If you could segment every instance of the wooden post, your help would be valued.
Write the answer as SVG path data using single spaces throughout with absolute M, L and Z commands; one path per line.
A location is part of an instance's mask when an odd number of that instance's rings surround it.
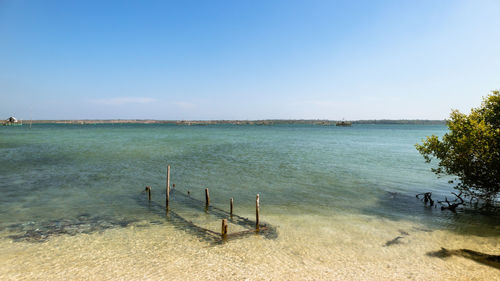
M 259 206 L 260 208 L 259 203 L 259 194 L 257 194 L 256 197 L 256 228 L 258 231 L 259 227 Z
M 170 165 L 167 166 L 167 170 L 166 187 L 166 207 L 168 210 L 169 204 L 170 182 Z
M 151 200 L 151 187 L 150 186 L 146 186 L 146 188 L 145 189 L 148 194 L 148 198 L 150 202 Z
M 223 237 L 227 235 L 228 230 L 228 226 L 227 219 L 222 219 L 222 227 L 221 232 Z
M 233 198 L 231 198 L 230 201 L 230 214 L 232 217 L 233 213 Z
M 210 203 L 210 199 L 209 192 L 208 188 L 205 188 L 206 205 L 206 207 L 208 207 Z

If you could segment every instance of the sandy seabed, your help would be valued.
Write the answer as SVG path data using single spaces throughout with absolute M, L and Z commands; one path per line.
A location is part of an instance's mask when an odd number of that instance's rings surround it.
M 278 238 L 270 241 L 261 236 L 253 236 L 228 242 L 221 245 L 212 245 L 167 224 L 143 227 L 133 224 L 125 228 L 110 229 L 100 233 L 54 236 L 44 243 L 15 242 L 7 238 L 0 239 L 0 280 L 204 280 L 500 280 L 500 270 L 460 256 L 451 256 L 444 259 L 427 255 L 427 253 L 438 251 L 443 247 L 447 249 L 467 249 L 494 255 L 500 254 L 500 237 L 465 236 L 444 230 L 431 231 L 420 225 L 409 222 L 398 222 L 361 215 L 326 217 L 314 216 L 268 217 L 266 221 L 278 226 Z M 398 236 L 402 236 L 395 245 L 386 246 L 387 242 Z M 214 224 L 214 230 L 219 226 Z

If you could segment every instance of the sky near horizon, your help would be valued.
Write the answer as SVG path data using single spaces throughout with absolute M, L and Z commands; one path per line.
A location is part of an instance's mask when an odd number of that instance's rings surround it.
M 24 119 L 254 119 L 445 119 L 453 108 L 466 112 L 480 104 L 482 97 L 500 86 L 500 0 L 448 1 L 225 1 L 30 1 L 0 0 L 0 120 L 12 115 Z

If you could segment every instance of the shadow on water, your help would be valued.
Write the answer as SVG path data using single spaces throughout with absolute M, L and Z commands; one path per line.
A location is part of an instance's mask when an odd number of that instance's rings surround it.
M 500 255 L 492 255 L 479 252 L 467 249 L 449 250 L 441 247 L 441 250 L 433 252 L 429 252 L 425 255 L 432 257 L 436 257 L 439 258 L 444 259 L 448 258 L 452 256 L 457 256 L 473 260 L 474 261 L 500 270 Z
M 472 235 L 484 237 L 489 237 L 500 236 L 500 229 L 498 223 L 500 220 L 500 213 L 488 212 L 481 211 L 474 209 L 457 209 L 457 213 L 447 210 L 441 210 L 439 204 L 432 206 L 426 205 L 414 195 L 410 195 L 396 192 L 387 192 L 379 197 L 375 205 L 361 210 L 363 214 L 380 217 L 395 221 L 401 221 L 405 220 L 418 222 L 425 226 L 419 231 L 448 230 L 463 235 Z M 433 198 L 436 202 L 438 198 Z

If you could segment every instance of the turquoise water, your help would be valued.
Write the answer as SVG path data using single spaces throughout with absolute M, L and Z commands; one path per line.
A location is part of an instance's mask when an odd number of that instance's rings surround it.
M 443 199 L 453 190 L 445 178 L 437 179 L 413 145 L 428 135 L 444 135 L 446 126 L 390 125 L 355 125 L 351 127 L 303 126 L 234 126 L 118 125 L 40 125 L 16 127 L 0 127 L 0 280 L 163 280 L 167 277 L 174 280 L 498 280 L 498 268 L 476 261 L 483 254 L 497 255 L 500 248 L 500 218 L 496 215 L 487 215 L 471 210 L 460 210 L 456 213 L 426 206 L 414 197 L 416 193 L 432 191 L 435 200 Z M 229 198 L 234 197 L 235 213 L 253 220 L 255 215 L 255 195 L 260 194 L 260 214 L 262 222 L 272 226 L 273 231 L 215 243 L 197 230 L 199 226 L 213 232 L 220 241 L 221 221 L 227 214 L 204 211 L 204 188 L 209 188 L 213 207 L 229 210 Z M 171 199 L 169 215 L 164 211 L 167 164 L 171 165 L 171 178 L 176 187 Z M 228 218 L 230 235 L 249 228 Z M 148 204 L 144 190 L 146 184 L 152 187 L 152 202 Z M 196 201 L 180 195 L 189 192 Z M 450 255 L 443 256 L 443 247 Z
M 416 125 L 357 125 L 350 127 L 301 126 L 297 125 L 269 126 L 245 126 L 223 125 L 218 126 L 134 125 L 36 125 L 31 129 L 24 127 L 0 127 L 0 209 L 1 229 L 15 224 L 30 223 L 34 225 L 53 220 L 72 219 L 82 215 L 100 216 L 110 219 L 151 219 L 150 213 L 137 199 L 146 184 L 153 187 L 153 201 L 164 203 L 166 164 L 172 166 L 172 181 L 179 191 L 192 193 L 193 197 L 203 199 L 205 187 L 209 188 L 213 204 L 227 209 L 229 197 L 234 197 L 238 210 L 251 213 L 256 194 L 260 193 L 262 205 L 267 215 L 291 216 L 301 214 L 324 216 L 335 214 L 359 214 L 385 217 L 389 219 L 419 221 L 430 228 L 449 229 L 465 233 L 479 230 L 484 235 L 498 235 L 495 219 L 466 213 L 458 216 L 449 212 L 426 208 L 413 196 L 417 193 L 432 191 L 436 200 L 448 196 L 452 189 L 446 178 L 437 179 L 413 145 L 428 135 L 444 135 L 446 126 Z

